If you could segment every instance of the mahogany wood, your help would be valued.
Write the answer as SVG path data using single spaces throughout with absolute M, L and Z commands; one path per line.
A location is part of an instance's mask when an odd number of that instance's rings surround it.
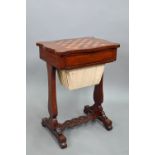
M 40 52 L 40 58 L 47 62 L 51 65 L 56 67 L 58 69 L 71 69 L 94 65 L 102 64 L 111 62 L 116 60 L 117 53 L 117 49 L 120 45 L 116 43 L 110 42 L 105 40 L 92 37 L 83 37 L 85 38 L 67 39 L 58 41 L 40 42 L 37 43 L 37 46 L 39 46 Z
M 94 105 L 90 106 L 86 105 L 88 106 L 85 106 L 84 111 L 86 114 L 92 113 L 96 113 L 97 115 L 97 119 L 101 121 L 107 130 L 111 130 L 112 128 L 112 121 L 106 116 L 104 111 L 103 110 L 102 105 L 104 97 L 102 96 L 104 95 L 103 92 L 103 75 L 100 82 L 98 85 L 95 85 L 94 92 L 94 103 L 95 101 Z
M 36 44 L 40 47 L 43 47 L 50 50 L 50 52 L 56 55 L 63 56 L 77 53 L 75 54 L 86 53 L 84 52 L 90 53 L 98 51 L 102 51 L 106 49 L 116 48 L 120 46 L 118 43 L 116 43 L 112 42 L 97 38 L 93 37 L 81 37 L 83 38 L 78 38 L 68 39 L 53 41 L 39 42 Z
M 71 39 L 49 42 L 41 42 L 37 43 L 40 49 L 40 58 L 46 61 L 47 65 L 48 81 L 48 106 L 49 118 L 43 118 L 42 123 L 43 127 L 47 127 L 52 133 L 56 138 L 61 148 L 67 148 L 67 140 L 63 133 L 66 128 L 71 128 L 78 125 L 94 120 L 98 120 L 104 125 L 107 130 L 112 130 L 112 122 L 105 114 L 102 107 L 103 99 L 103 75 L 99 84 L 94 86 L 94 94 L 93 92 L 94 103 L 92 106 L 88 106 L 88 105 L 84 107 L 84 111 L 85 115 L 65 121 L 64 123 L 59 123 L 57 119 L 58 111 L 57 107 L 56 90 L 56 70 L 61 69 L 70 69 L 83 67 L 92 65 L 101 64 L 107 63 L 116 60 L 117 48 L 121 45 L 100 39 L 89 37 L 84 37 L 86 38 Z

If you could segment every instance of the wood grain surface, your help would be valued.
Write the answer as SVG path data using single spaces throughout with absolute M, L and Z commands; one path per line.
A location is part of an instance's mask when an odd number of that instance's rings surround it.
M 117 49 L 120 45 L 117 43 L 110 42 L 103 39 L 99 39 L 94 37 L 84 37 L 82 38 L 65 39 L 56 41 L 39 42 L 38 41 L 37 46 L 39 46 L 40 54 L 40 58 L 47 62 L 49 65 L 53 66 L 58 69 L 73 69 L 90 66 L 108 63 L 116 60 L 117 54 Z
M 96 50 L 102 49 L 113 48 L 119 47 L 119 44 L 111 42 L 101 39 L 100 39 L 93 37 L 85 37 L 81 38 L 65 39 L 56 41 L 38 42 L 37 45 L 39 46 L 43 46 L 44 48 L 51 49 L 51 52 L 53 52 L 60 55 L 68 54 L 78 52 L 84 52 L 82 51 L 92 52 Z

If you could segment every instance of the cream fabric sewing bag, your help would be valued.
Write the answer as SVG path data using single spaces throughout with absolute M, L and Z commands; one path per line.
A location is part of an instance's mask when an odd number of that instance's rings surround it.
M 103 65 L 99 65 L 87 67 L 77 69 L 65 70 L 59 70 L 58 73 L 59 78 L 62 85 L 67 88 L 71 90 L 80 88 L 90 86 L 95 85 L 99 83 L 102 77 L 104 70 L 104 65 L 102 64 Z

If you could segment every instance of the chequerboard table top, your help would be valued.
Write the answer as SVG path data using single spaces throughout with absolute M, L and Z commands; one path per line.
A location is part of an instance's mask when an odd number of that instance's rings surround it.
M 64 39 L 62 40 L 52 41 L 38 42 L 37 45 L 41 47 L 43 47 L 49 49 L 57 54 L 67 54 L 77 52 L 81 52 L 79 51 L 86 52 L 84 51 L 88 52 L 110 48 L 116 48 L 120 46 L 119 44 L 108 41 L 101 39 L 93 37 L 82 37 L 82 38 Z

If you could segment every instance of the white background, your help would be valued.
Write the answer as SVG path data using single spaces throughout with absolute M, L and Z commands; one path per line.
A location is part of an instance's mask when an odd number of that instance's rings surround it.
M 17 155 L 26 154 L 26 117 L 25 119 L 26 111 L 26 65 L 26 45 L 25 47 L 26 39 L 26 13 L 25 9 L 26 5 L 24 1 L 17 0 L 11 1 L 12 0 L 7 0 L 0 3 L 0 17 L 1 21 L 0 30 L 0 37 L 1 49 L 0 62 L 1 78 L 0 82 L 1 98 L 0 118 L 1 124 L 0 130 L 1 154 L 15 154 Z M 154 79 L 154 35 L 155 31 L 154 29 L 155 25 L 153 21 L 155 12 L 154 11 L 154 6 L 153 1 L 149 0 L 145 1 L 131 1 L 130 2 L 130 155 L 141 154 L 155 154 L 154 149 L 154 133 L 155 129 L 154 124 Z

